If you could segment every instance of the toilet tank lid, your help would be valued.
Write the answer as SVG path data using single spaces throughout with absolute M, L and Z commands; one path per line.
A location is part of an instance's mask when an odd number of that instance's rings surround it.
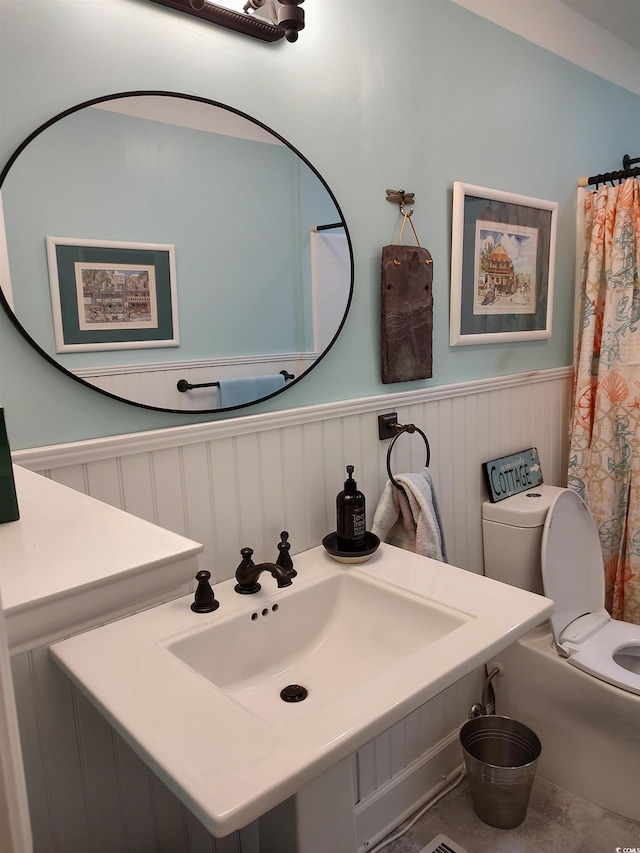
M 524 528 L 543 527 L 549 507 L 564 488 L 542 484 L 528 491 L 514 495 L 496 503 L 485 501 L 482 508 L 482 514 L 483 520 Z

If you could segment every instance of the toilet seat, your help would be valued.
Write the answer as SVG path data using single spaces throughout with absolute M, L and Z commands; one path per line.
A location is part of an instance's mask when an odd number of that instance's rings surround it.
M 634 672 L 617 663 L 614 657 L 618 651 L 629 647 L 633 648 L 638 657 L 638 664 L 640 664 L 640 626 L 609 618 L 599 629 L 580 645 L 565 641 L 564 647 L 569 653 L 568 662 L 582 670 L 602 680 L 640 696 L 640 671 Z
M 640 672 L 627 669 L 614 659 L 614 655 L 627 646 L 633 659 L 640 654 L 640 626 L 618 620 L 612 620 L 604 608 L 604 570 L 600 541 L 595 524 L 585 504 L 576 492 L 568 489 L 559 493 L 549 508 L 544 525 L 541 554 L 542 575 L 545 594 L 554 601 L 555 609 L 550 620 L 557 651 L 560 655 L 568 658 L 568 662 L 602 680 L 640 696 Z

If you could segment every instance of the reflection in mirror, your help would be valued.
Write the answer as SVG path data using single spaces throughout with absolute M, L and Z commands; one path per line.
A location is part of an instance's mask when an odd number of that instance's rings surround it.
M 348 312 L 353 284 L 353 264 L 349 234 L 334 195 L 313 166 L 278 135 L 238 111 L 210 101 L 166 93 L 128 93 L 88 102 L 53 118 L 22 144 L 1 175 L 0 263 L 3 305 L 20 331 L 50 362 L 96 389 L 136 405 L 168 411 L 212 412 L 241 407 L 284 390 L 310 370 L 334 342 Z

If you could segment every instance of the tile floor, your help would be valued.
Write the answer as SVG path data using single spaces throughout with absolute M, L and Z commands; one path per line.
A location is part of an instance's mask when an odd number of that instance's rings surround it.
M 616 848 L 637 848 L 640 852 L 640 824 L 607 811 L 564 790 L 536 775 L 525 821 L 519 827 L 509 830 L 493 828 L 481 821 L 474 812 L 466 780 L 437 803 L 401 838 L 390 844 L 380 853 L 419 853 L 435 836 L 442 833 L 471 853 L 615 853 Z

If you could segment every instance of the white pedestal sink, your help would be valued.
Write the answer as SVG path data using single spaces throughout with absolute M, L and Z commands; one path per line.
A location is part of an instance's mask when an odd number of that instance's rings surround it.
M 553 604 L 547 599 L 384 544 L 367 563 L 347 566 L 335 563 L 320 546 L 294 558 L 298 575 L 290 588 L 278 589 L 269 574 L 261 576 L 262 589 L 254 595 L 238 595 L 231 580 L 214 587 L 220 608 L 207 615 L 192 613 L 188 596 L 52 645 L 52 656 L 140 756 L 218 838 L 250 823 L 299 792 L 298 836 L 290 851 L 316 853 L 318 838 L 312 803 L 319 790 L 344 791 L 347 783 L 343 759 L 510 644 L 549 615 Z M 332 853 L 353 853 L 348 814 L 349 802 L 338 824 L 342 838 L 332 839 Z M 309 691 L 302 701 L 284 702 L 280 690 L 294 683 Z

